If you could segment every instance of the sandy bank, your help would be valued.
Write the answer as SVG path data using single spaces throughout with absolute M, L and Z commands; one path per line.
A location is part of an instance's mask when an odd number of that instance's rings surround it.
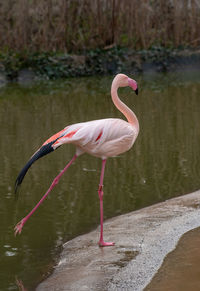
M 94 291 L 111 290 L 143 290 L 161 265 L 165 256 L 174 249 L 180 237 L 185 233 L 190 230 L 200 226 L 200 191 L 199 191 L 161 203 L 111 219 L 105 222 L 104 232 L 106 241 L 115 241 L 115 247 L 99 248 L 97 244 L 99 236 L 99 229 L 78 237 L 64 244 L 59 263 L 56 267 L 52 275 L 38 286 L 36 290 L 96 290 Z

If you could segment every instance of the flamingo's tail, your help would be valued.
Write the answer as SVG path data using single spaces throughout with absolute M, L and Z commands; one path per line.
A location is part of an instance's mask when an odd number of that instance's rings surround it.
M 15 195 L 17 192 L 18 186 L 21 184 L 28 170 L 35 161 L 53 151 L 54 151 L 54 147 L 53 149 L 52 145 L 55 141 L 55 140 L 51 142 L 50 142 L 47 144 L 42 145 L 42 146 L 30 159 L 20 172 L 15 182 Z

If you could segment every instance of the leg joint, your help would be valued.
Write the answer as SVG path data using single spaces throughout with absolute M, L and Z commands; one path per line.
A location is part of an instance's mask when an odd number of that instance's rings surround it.
M 103 191 L 103 185 L 99 185 L 98 191 L 101 192 Z

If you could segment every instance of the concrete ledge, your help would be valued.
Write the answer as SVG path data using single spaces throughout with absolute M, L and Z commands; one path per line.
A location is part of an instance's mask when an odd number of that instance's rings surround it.
M 91 290 L 99 291 L 106 290 L 117 290 L 136 291 L 143 290 L 150 281 L 161 265 L 165 256 L 176 247 L 177 242 L 183 234 L 190 230 L 200 226 L 200 190 L 196 192 L 176 198 L 111 219 L 105 222 L 104 232 L 105 240 L 110 241 L 115 241 L 115 247 L 99 248 L 97 244 L 99 237 L 99 228 L 87 234 L 78 237 L 64 244 L 59 263 L 55 268 L 53 274 L 38 286 L 36 290 Z

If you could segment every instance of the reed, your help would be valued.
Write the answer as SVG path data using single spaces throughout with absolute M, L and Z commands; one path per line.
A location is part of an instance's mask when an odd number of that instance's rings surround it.
M 194 0 L 116 0 L 10 0 L 0 2 L 0 49 L 24 50 L 35 51 L 53 51 L 76 52 L 116 45 L 128 47 L 136 49 L 147 49 L 154 45 L 158 45 L 166 47 L 191 46 L 196 46 L 200 45 L 200 0 Z

